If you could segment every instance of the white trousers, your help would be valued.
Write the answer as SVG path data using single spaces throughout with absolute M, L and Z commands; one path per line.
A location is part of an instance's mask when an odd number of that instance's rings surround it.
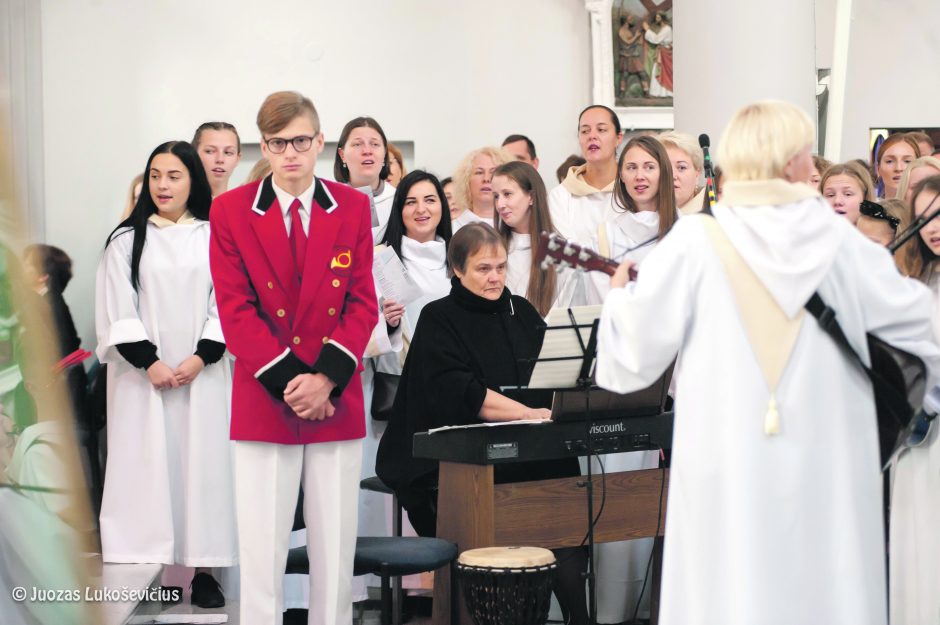
M 241 572 L 240 622 L 249 625 L 283 625 L 283 584 L 289 540 L 301 481 L 304 489 L 304 517 L 306 526 L 310 589 L 308 625 L 350 625 L 352 621 L 352 603 L 351 590 L 357 531 L 357 507 L 361 459 L 361 440 L 301 445 L 286 445 L 249 441 L 235 441 L 236 498 Z

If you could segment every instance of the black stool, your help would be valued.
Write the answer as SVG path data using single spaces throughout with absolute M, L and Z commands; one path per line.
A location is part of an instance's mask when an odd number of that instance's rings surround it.
M 391 578 L 437 570 L 446 565 L 451 567 L 451 612 L 452 622 L 456 622 L 454 610 L 456 605 L 453 585 L 456 579 L 455 562 L 458 554 L 456 545 L 441 539 L 418 537 L 397 537 L 358 537 L 354 565 L 354 575 L 375 574 L 381 578 L 381 625 L 392 625 L 392 605 Z M 305 546 L 290 549 L 288 553 L 286 574 L 309 574 L 309 563 Z
M 360 481 L 360 489 L 381 494 L 386 494 L 392 497 L 393 516 L 392 521 L 392 536 L 400 537 L 402 533 L 402 525 L 403 511 L 398 501 L 396 493 L 377 476 L 373 476 Z M 394 576 L 391 581 L 392 603 L 392 625 L 401 625 L 403 621 L 403 616 L 405 596 L 402 586 L 402 580 L 401 576 Z

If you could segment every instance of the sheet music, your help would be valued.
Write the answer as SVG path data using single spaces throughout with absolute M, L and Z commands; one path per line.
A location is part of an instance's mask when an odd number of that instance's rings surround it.
M 526 425 L 552 423 L 548 420 L 538 419 L 531 419 L 529 420 L 522 420 L 491 422 L 484 422 L 473 424 L 462 425 L 444 426 L 428 430 L 429 435 L 438 432 L 452 430 L 468 429 L 514 425 Z
M 371 226 L 374 228 L 380 225 L 374 198 L 372 186 L 364 186 L 355 188 L 369 197 L 371 212 Z
M 392 247 L 386 247 L 382 252 L 374 256 L 373 265 L 373 277 L 383 297 L 394 301 L 399 304 L 407 306 L 422 297 L 423 293 L 411 277 Z
M 547 362 L 537 362 L 528 385 L 530 389 L 572 388 L 576 386 L 583 359 L 583 352 L 576 329 L 568 327 L 572 325 L 569 310 L 574 317 L 577 325 L 584 326 L 580 328 L 581 339 L 586 347 L 590 337 L 592 323 L 601 316 L 602 305 L 592 305 L 567 308 L 553 308 L 546 319 L 547 326 L 540 354 L 538 359 L 570 357 L 572 359 Z

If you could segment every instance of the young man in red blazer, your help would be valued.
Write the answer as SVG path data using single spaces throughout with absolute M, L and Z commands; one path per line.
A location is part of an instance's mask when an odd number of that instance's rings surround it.
M 271 164 L 272 174 L 261 181 L 240 187 L 218 197 L 212 205 L 210 263 L 221 321 L 228 348 L 236 357 L 233 386 L 231 438 L 235 441 L 236 496 L 241 575 L 241 623 L 253 625 L 282 624 L 282 583 L 298 490 L 302 482 L 310 573 L 309 624 L 324 625 L 351 623 L 351 585 L 357 528 L 357 504 L 362 440 L 365 430 L 362 388 L 355 373 L 378 316 L 372 273 L 371 213 L 367 197 L 349 187 L 315 178 L 314 167 L 324 141 L 312 101 L 293 91 L 270 94 L 257 115 L 262 152 Z

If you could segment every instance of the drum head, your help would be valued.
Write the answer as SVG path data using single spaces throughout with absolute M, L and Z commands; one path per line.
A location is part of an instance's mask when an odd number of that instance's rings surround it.
M 461 565 L 485 568 L 505 568 L 512 569 L 538 567 L 550 565 L 555 562 L 554 554 L 548 549 L 534 547 L 514 546 L 512 547 L 491 547 L 468 550 L 460 554 L 458 561 Z

